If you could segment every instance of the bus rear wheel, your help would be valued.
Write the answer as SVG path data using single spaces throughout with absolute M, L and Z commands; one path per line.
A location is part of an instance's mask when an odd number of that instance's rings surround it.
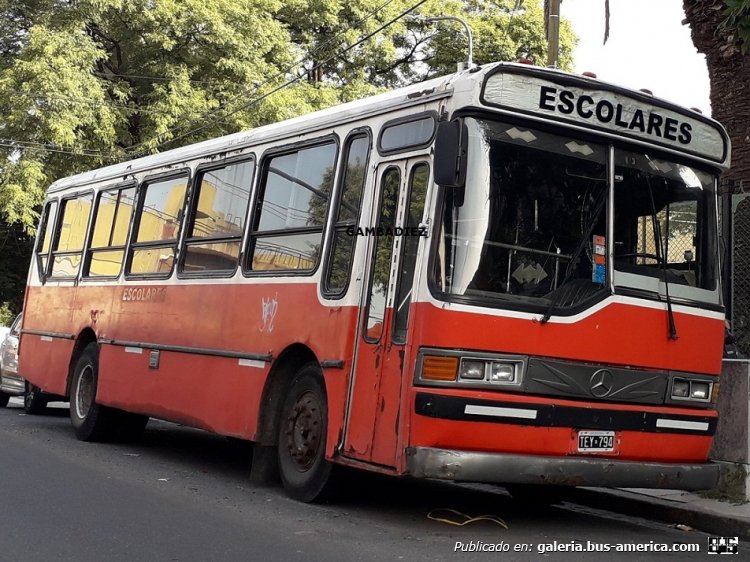
M 24 396 L 24 409 L 27 414 L 32 415 L 38 415 L 45 412 L 47 405 L 47 399 L 40 388 L 26 381 L 26 388 Z
M 320 502 L 330 498 L 332 464 L 325 459 L 327 420 L 327 402 L 320 369 L 316 363 L 309 363 L 300 370 L 294 378 L 284 401 L 280 417 L 278 437 L 278 460 L 281 479 L 288 494 L 295 499 L 305 502 Z
M 96 396 L 98 377 L 98 344 L 91 342 L 83 351 L 76 364 L 71 382 L 70 401 L 70 418 L 76 437 L 83 441 L 104 441 L 113 438 L 117 429 L 117 411 L 96 403 Z
M 0 392 L 0 407 L 6 407 L 9 401 L 10 397 L 11 396 L 3 392 Z

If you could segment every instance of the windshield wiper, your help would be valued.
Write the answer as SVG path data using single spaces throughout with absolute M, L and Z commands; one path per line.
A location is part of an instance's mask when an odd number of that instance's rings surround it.
M 650 178 L 650 174 L 646 173 L 646 183 L 648 188 L 652 210 L 652 221 L 655 238 L 658 242 L 656 249 L 662 269 L 665 291 L 665 297 L 667 306 L 669 338 L 672 340 L 678 340 L 678 335 L 669 290 L 669 285 L 667 269 L 667 258 L 665 242 L 661 235 L 661 227 L 658 220 L 654 196 Z M 646 159 L 650 162 L 652 162 L 649 156 L 645 154 Z M 667 222 L 669 214 L 668 207 L 667 207 Z

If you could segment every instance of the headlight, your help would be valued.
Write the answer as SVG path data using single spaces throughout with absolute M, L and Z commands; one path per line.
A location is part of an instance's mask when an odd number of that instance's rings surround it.
M 708 382 L 702 382 L 692 381 L 690 387 L 690 398 L 698 400 L 705 400 L 709 399 L 710 385 Z
M 477 380 L 484 380 L 485 378 L 486 363 L 484 361 L 468 359 L 461 360 L 461 367 L 459 373 L 460 379 Z
M 517 363 L 495 362 L 491 363 L 490 376 L 490 381 L 500 383 L 513 383 L 517 382 Z
M 713 389 L 718 387 L 718 383 L 703 379 L 675 378 L 672 381 L 670 397 L 676 400 L 707 402 L 712 400 Z
M 685 380 L 675 379 L 673 383 L 672 394 L 672 398 L 687 398 L 690 394 L 690 386 L 689 382 Z
M 495 353 L 452 351 L 454 350 L 424 349 L 418 361 L 418 368 L 415 382 L 439 386 L 473 387 L 496 388 L 502 386 L 521 387 L 528 359 L 526 356 Z

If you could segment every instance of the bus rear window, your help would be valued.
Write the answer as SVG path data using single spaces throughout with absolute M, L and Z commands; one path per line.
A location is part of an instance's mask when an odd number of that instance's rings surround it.
M 72 278 L 76 277 L 79 272 L 84 244 L 91 210 L 93 197 L 91 192 L 77 197 L 62 201 L 61 217 L 57 229 L 57 236 L 52 253 L 51 277 Z

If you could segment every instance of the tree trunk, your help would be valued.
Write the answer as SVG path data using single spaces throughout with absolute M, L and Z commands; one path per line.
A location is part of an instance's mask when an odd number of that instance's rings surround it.
M 750 191 L 750 114 L 750 55 L 743 56 L 733 41 L 728 39 L 728 32 L 720 28 L 725 18 L 723 12 L 725 5 L 724 0 L 683 0 L 686 22 L 690 25 L 693 43 L 699 52 L 705 55 L 710 79 L 712 116 L 726 127 L 732 143 L 732 161 L 730 171 L 724 175 L 726 179 L 744 183 L 744 191 Z
M 750 199 L 743 199 L 734 209 L 732 193 L 750 192 L 750 93 L 750 56 L 743 56 L 728 32 L 720 27 L 726 17 L 723 13 L 726 3 L 722 0 L 683 0 L 686 22 L 690 25 L 693 43 L 699 52 L 705 55 L 710 79 L 712 116 L 726 127 L 732 144 L 731 169 L 722 177 L 730 182 L 722 196 L 722 233 L 725 251 L 722 270 L 724 300 L 737 346 L 744 355 L 750 355 Z

